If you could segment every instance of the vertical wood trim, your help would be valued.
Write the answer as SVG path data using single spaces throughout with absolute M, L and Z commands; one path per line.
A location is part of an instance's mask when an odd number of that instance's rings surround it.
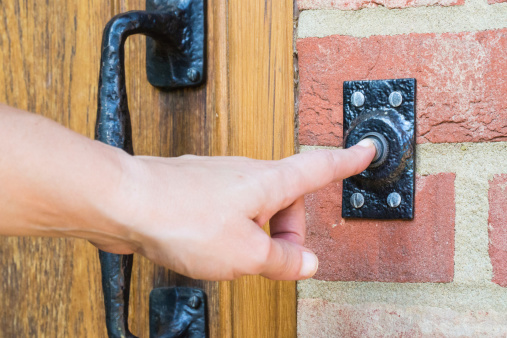
M 210 154 L 214 156 L 225 156 L 229 154 L 228 140 L 229 128 L 229 92 L 228 69 L 228 31 L 227 20 L 228 16 L 227 5 L 227 0 L 208 0 L 208 86 L 207 107 L 208 115 L 213 122 L 213 129 L 210 135 Z
M 210 143 L 211 147 L 210 154 L 214 156 L 225 156 L 230 155 L 229 151 L 230 117 L 228 50 L 228 11 L 227 0 L 208 0 L 208 66 L 208 88 L 207 107 L 208 115 L 213 121 L 213 130 L 210 134 Z M 211 337 L 229 338 L 232 337 L 232 309 L 233 305 L 231 295 L 231 282 L 221 282 L 219 285 L 219 292 L 218 296 L 219 304 L 219 314 L 218 331 L 210 332 Z
M 208 62 L 207 107 L 206 105 L 208 119 L 211 121 L 212 128 L 209 134 L 210 155 L 215 156 L 225 156 L 229 155 L 229 129 L 230 109 L 229 105 L 228 54 L 228 30 L 227 21 L 228 15 L 227 0 L 208 0 Z M 219 309 L 215 322 L 210 324 L 210 337 L 214 337 L 227 338 L 232 337 L 232 327 L 231 312 L 232 304 L 230 295 L 231 293 L 230 283 L 226 282 L 218 283 L 217 305 Z
M 264 159 L 279 159 L 294 154 L 294 101 L 293 68 L 293 0 L 228 0 L 228 72 L 230 120 L 228 128 L 229 134 L 229 154 Z M 232 332 L 227 332 L 228 336 L 241 337 L 296 337 L 296 297 L 295 282 L 284 282 L 270 281 L 258 276 L 249 276 L 227 284 L 221 283 L 222 306 L 230 306 L 230 313 L 227 318 L 230 322 Z

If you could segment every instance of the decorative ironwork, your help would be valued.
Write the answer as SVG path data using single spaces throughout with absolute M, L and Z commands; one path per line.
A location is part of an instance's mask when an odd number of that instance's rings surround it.
M 205 65 L 204 61 L 205 45 L 205 1 L 201 0 L 146 0 L 146 7 L 147 11 L 164 12 L 173 12 L 180 20 L 173 22 L 177 34 L 173 36 L 166 35 L 162 38 L 156 37 L 146 37 L 146 53 L 147 57 L 146 68 L 148 80 L 153 86 L 168 89 L 193 86 L 203 83 L 205 76 Z
M 380 135 L 382 140 L 377 140 L 384 152 L 382 160 L 379 165 L 372 165 L 360 174 L 344 180 L 343 187 L 342 218 L 401 219 L 412 219 L 414 215 L 414 181 L 415 159 L 415 105 L 416 79 L 396 79 L 394 80 L 358 81 L 344 82 L 344 144 L 345 148 L 351 147 L 367 135 Z M 364 198 L 364 203 L 359 207 L 350 202 L 353 194 L 361 194 Z M 383 144 L 387 140 L 387 145 Z
M 155 86 L 170 88 L 198 85 L 204 81 L 204 0 L 147 0 L 147 8 L 152 11 L 132 11 L 114 16 L 106 26 L 103 34 L 99 85 L 98 110 L 95 138 L 104 143 L 124 150 L 133 156 L 132 133 L 125 81 L 124 56 L 124 44 L 129 35 L 142 34 L 149 36 L 148 47 L 148 77 Z M 133 255 L 118 255 L 104 252 L 99 250 L 106 315 L 106 324 L 109 337 L 133 337 L 128 328 L 128 308 Z M 193 332 L 195 317 L 189 322 L 185 306 L 173 303 L 174 308 L 185 310 L 180 314 L 172 310 L 172 327 L 187 327 L 187 332 Z M 192 292 L 199 294 L 202 300 L 201 310 L 204 314 L 204 296 L 201 290 L 196 289 Z M 181 337 L 178 335 L 172 335 L 163 330 L 158 330 L 162 337 Z M 164 300 L 173 300 L 169 295 L 154 304 L 162 304 Z M 204 315 L 198 321 L 205 321 Z
M 203 291 L 195 288 L 179 287 L 173 288 L 160 288 L 152 290 L 150 297 L 150 338 L 174 338 L 178 337 L 185 338 L 201 338 L 206 336 L 206 323 L 205 319 L 206 297 Z

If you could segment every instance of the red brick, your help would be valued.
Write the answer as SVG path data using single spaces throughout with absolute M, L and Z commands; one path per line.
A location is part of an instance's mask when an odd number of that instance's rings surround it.
M 417 143 L 507 141 L 507 29 L 496 30 L 472 33 L 420 34 L 358 38 L 346 36 L 333 36 L 322 38 L 307 38 L 298 40 L 300 86 L 299 141 L 305 145 L 316 145 L 339 146 L 342 142 L 342 96 L 343 80 L 368 80 L 412 77 L 417 79 Z
M 320 260 L 319 269 L 314 278 L 323 280 L 344 281 L 422 282 L 452 282 L 454 269 L 454 222 L 455 216 L 454 193 L 454 176 L 451 172 L 416 178 L 415 218 L 411 221 L 353 220 L 341 218 L 341 183 L 334 183 L 319 191 L 309 195 L 305 199 L 307 211 L 307 246 L 315 251 Z
M 299 0 L 298 3 L 299 10 L 314 9 L 328 9 L 351 10 L 357 10 L 363 8 L 371 8 L 379 6 L 390 8 L 405 8 L 409 7 L 432 6 L 437 5 L 442 6 L 463 5 L 465 0 L 373 0 Z
M 489 195 L 489 252 L 493 268 L 493 282 L 507 288 L 507 175 L 498 175 L 490 182 Z
M 507 337 L 507 313 L 490 310 L 486 311 L 474 310 L 458 311 L 447 308 L 440 308 L 432 306 L 402 305 L 372 303 L 352 305 L 334 303 L 319 299 L 299 299 L 298 304 L 298 337 L 322 338 L 333 337 Z

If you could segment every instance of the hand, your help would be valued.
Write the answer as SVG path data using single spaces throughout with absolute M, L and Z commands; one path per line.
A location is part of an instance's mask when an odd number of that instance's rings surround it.
M 115 220 L 125 230 L 119 235 L 93 239 L 94 244 L 105 251 L 123 254 L 136 252 L 179 273 L 196 279 L 217 280 L 231 280 L 244 275 L 259 274 L 270 279 L 285 280 L 305 279 L 314 275 L 318 266 L 318 259 L 311 251 L 303 246 L 305 238 L 305 212 L 303 195 L 323 187 L 333 181 L 340 180 L 362 172 L 374 157 L 375 149 L 371 141 L 367 140 L 347 150 L 321 150 L 300 154 L 278 161 L 263 161 L 237 157 L 210 157 L 184 156 L 176 158 L 136 157 L 125 156 L 123 160 L 123 177 L 118 188 Z M 269 220 L 271 239 L 261 228 Z
M 120 150 L 89 139 L 42 117 L 0 104 L 0 178 L 1 184 L 0 205 L 0 236 L 40 236 L 85 238 L 105 251 L 122 254 L 137 252 L 156 262 L 182 274 L 195 278 L 214 280 L 230 280 L 243 275 L 260 274 L 270 279 L 292 280 L 309 278 L 316 272 L 318 264 L 316 256 L 304 247 L 305 225 L 304 194 L 318 189 L 333 181 L 343 179 L 363 171 L 373 159 L 375 151 L 372 142 L 367 140 L 347 150 L 323 150 L 296 155 L 279 161 L 263 161 L 233 157 L 203 157 L 187 156 L 172 158 L 133 157 Z M 260 227 L 270 220 L 271 239 Z

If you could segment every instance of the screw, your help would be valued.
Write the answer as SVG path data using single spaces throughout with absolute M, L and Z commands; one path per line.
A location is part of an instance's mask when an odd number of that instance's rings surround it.
M 361 208 L 364 204 L 364 196 L 360 193 L 354 193 L 351 197 L 350 202 L 354 208 L 358 209 Z
M 392 193 L 390 193 L 387 198 L 387 203 L 391 208 L 395 208 L 399 206 L 401 203 L 401 197 L 398 193 L 394 192 Z
M 362 92 L 354 92 L 351 97 L 351 102 L 353 106 L 358 107 L 364 106 L 363 105 L 365 101 L 365 98 Z
M 190 68 L 189 70 L 188 68 L 187 75 L 188 79 L 192 82 L 196 82 L 200 80 L 200 72 L 194 68 Z
M 392 107 L 398 107 L 402 104 L 403 100 L 402 94 L 399 92 L 397 91 L 395 91 L 391 93 L 389 97 L 389 102 Z
M 193 296 L 189 299 L 188 304 L 191 308 L 195 309 L 199 308 L 200 304 L 201 304 L 201 300 L 200 298 L 196 296 Z

